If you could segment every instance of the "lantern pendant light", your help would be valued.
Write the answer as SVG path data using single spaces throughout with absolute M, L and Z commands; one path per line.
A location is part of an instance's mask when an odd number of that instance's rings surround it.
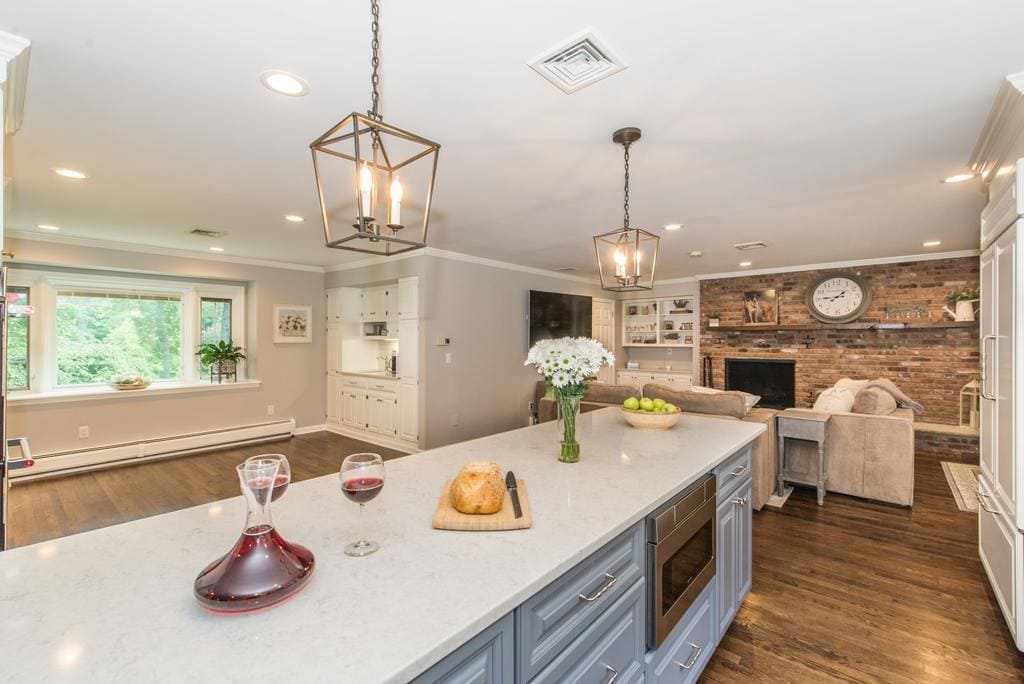
M 379 1 L 371 0 L 372 23 L 371 106 L 366 115 L 353 112 L 310 144 L 327 247 L 387 256 L 425 247 L 440 144 L 386 123 L 379 109 Z
M 622 228 L 593 237 L 602 289 L 618 292 L 626 292 L 652 289 L 660 238 L 642 228 L 630 228 L 629 199 L 629 162 L 630 146 L 641 138 L 641 129 L 633 127 L 616 130 L 611 139 L 624 147 L 624 219 Z

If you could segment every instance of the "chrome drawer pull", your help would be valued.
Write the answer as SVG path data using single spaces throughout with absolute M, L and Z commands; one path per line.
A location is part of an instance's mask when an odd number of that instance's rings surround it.
M 745 465 L 743 465 L 730 472 L 730 477 L 735 477 L 740 476 L 744 474 L 748 471 L 748 467 Z
M 733 502 L 737 505 L 743 506 L 747 504 L 749 498 L 745 497 L 734 497 Z
M 618 677 L 619 673 L 616 669 L 608 665 L 605 665 L 607 671 L 611 676 L 606 680 L 605 684 L 614 684 Z
M 690 657 L 686 663 L 675 661 L 676 664 L 682 669 L 691 669 L 699 658 L 702 652 L 702 647 L 691 643 L 692 651 Z
M 613 575 L 605 573 L 605 576 L 608 580 L 603 586 L 590 596 L 587 596 L 581 593 L 577 596 L 582 600 L 586 602 L 592 602 L 598 599 L 608 591 L 616 582 L 617 578 Z
M 979 504 L 985 511 L 997 515 L 998 511 L 993 509 L 988 506 L 985 502 L 989 500 L 989 496 L 981 493 L 979 490 L 977 493 Z

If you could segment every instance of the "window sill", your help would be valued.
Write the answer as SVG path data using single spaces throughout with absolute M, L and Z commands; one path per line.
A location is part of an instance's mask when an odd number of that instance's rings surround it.
M 205 382 L 176 382 L 156 383 L 144 389 L 134 390 L 117 390 L 107 387 L 91 387 L 55 390 L 44 392 L 12 392 L 7 398 L 8 404 L 27 405 L 98 400 L 138 398 L 202 392 L 253 389 L 261 387 L 261 380 L 248 379 L 220 384 Z

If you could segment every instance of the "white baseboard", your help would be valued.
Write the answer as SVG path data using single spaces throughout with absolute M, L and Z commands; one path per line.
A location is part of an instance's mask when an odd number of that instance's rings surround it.
M 388 438 L 378 434 L 370 433 L 331 422 L 329 422 L 324 426 L 327 431 L 337 434 L 409 454 L 416 453 L 421 450 L 417 446 L 401 440 Z
M 177 456 L 228 447 L 274 440 L 290 437 L 296 432 L 294 418 L 283 421 L 225 429 L 93 448 L 89 449 L 37 456 L 33 467 L 10 472 L 12 479 L 30 480 L 57 474 L 65 474 L 168 457 Z
M 293 430 L 293 435 L 303 435 L 318 432 L 327 431 L 328 429 L 327 424 L 320 424 L 310 426 L 298 427 Z

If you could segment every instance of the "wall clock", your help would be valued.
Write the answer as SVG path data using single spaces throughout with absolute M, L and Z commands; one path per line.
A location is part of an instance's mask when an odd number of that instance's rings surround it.
M 856 320 L 864 314 L 870 305 L 871 293 L 867 281 L 860 277 L 849 273 L 829 273 L 812 282 L 808 289 L 807 304 L 810 313 L 819 320 L 826 323 L 846 323 Z

